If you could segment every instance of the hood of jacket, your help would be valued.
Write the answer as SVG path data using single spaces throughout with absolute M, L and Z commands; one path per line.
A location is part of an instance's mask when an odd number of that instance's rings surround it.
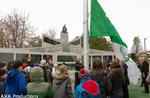
M 42 68 L 40 67 L 33 67 L 30 72 L 30 76 L 31 82 L 44 82 L 44 73 Z
M 16 79 L 18 74 L 22 73 L 18 70 L 16 69 L 14 69 L 8 72 L 8 76 L 6 80 L 7 83 L 9 84 L 13 83 Z

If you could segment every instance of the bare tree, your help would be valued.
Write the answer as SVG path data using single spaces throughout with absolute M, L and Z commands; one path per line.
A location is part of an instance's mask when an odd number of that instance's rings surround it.
M 25 47 L 29 48 L 30 47 L 42 47 L 42 38 L 39 36 L 34 36 L 30 38 L 26 41 Z
M 133 44 L 131 49 L 131 53 L 139 53 L 143 51 L 143 48 L 141 44 L 140 38 L 138 36 L 134 37 L 133 42 Z
M 8 48 L 22 48 L 25 40 L 27 40 L 33 33 L 33 28 L 30 24 L 29 20 L 29 16 L 24 13 L 20 12 L 22 11 L 19 12 L 19 11 L 15 9 L 11 12 L 13 13 L 7 14 L 4 18 L 3 16 L 0 20 L 1 22 L 0 29 L 3 36 L 3 47 Z
M 52 39 L 55 39 L 56 35 L 56 31 L 54 29 L 50 29 L 49 27 L 48 31 L 45 32 L 44 35 Z

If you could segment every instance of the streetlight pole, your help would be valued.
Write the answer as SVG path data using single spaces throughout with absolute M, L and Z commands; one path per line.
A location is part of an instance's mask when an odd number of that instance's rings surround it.
M 148 38 L 144 38 L 144 50 L 146 53 L 146 39 Z

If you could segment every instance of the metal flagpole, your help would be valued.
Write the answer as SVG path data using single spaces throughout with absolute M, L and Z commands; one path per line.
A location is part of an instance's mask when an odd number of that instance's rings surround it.
M 89 70 L 89 59 L 88 52 L 89 48 L 88 45 L 89 47 L 88 43 L 89 45 L 88 36 L 88 0 L 83 0 L 83 47 L 84 49 L 83 56 L 84 54 L 83 58 L 83 62 L 86 70 Z

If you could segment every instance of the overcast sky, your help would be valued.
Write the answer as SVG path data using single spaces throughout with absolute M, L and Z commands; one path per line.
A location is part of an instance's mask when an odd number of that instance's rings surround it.
M 10 13 L 13 8 L 15 8 L 24 11 L 30 15 L 30 21 L 35 28 L 37 29 L 36 33 L 40 34 L 49 28 L 55 29 L 57 33 L 57 37 L 58 39 L 63 25 L 66 24 L 69 34 L 69 40 L 70 40 L 77 36 L 82 34 L 83 30 L 83 0 L 0 0 L 0 16 L 2 16 L 5 14 Z M 129 49 L 131 48 L 133 41 L 134 36 L 139 36 L 143 46 L 144 38 L 149 38 L 146 40 L 147 50 L 150 50 L 150 43 L 149 45 L 150 39 L 150 0 L 98 0 L 101 5 L 105 11 L 107 15 L 116 28 L 120 35 L 127 45 L 128 45 Z

